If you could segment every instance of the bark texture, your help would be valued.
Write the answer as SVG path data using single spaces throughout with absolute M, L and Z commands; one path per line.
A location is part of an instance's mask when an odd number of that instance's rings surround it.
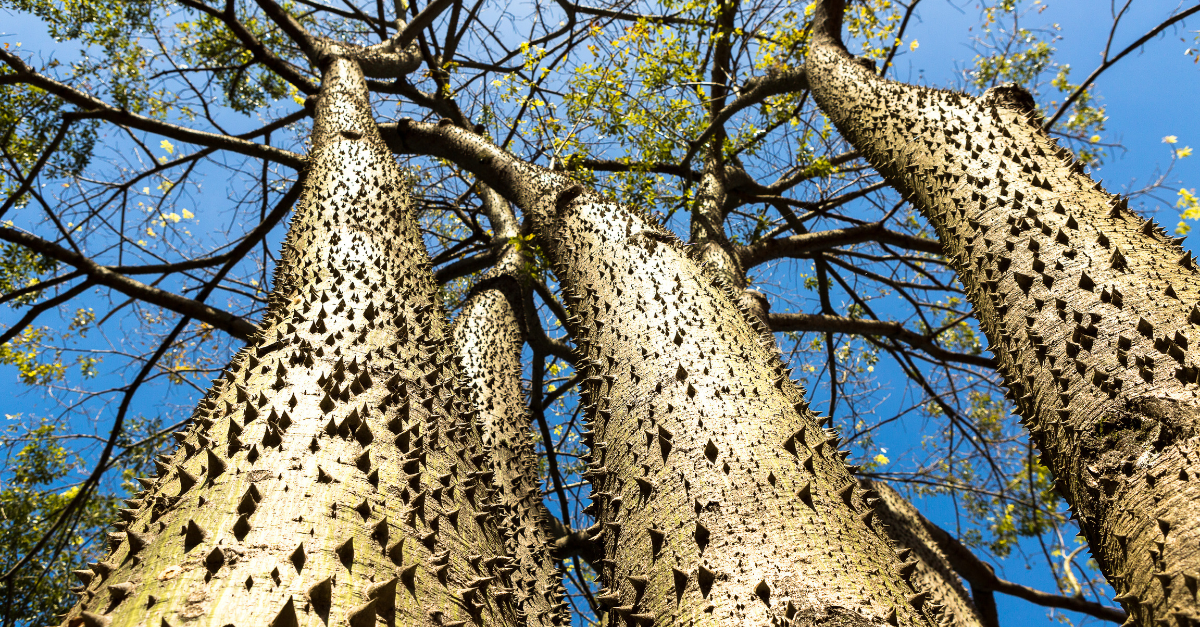
M 524 343 L 521 274 L 527 261 L 519 248 L 504 245 L 499 262 L 475 288 L 464 304 L 452 330 L 460 353 L 468 400 L 481 419 L 483 442 L 488 451 L 501 510 L 499 523 L 507 551 L 516 562 L 512 580 L 519 612 L 529 626 L 570 624 L 560 566 L 551 552 L 555 529 L 543 504 L 528 410 L 521 384 L 522 369 L 521 354 Z M 497 241 L 504 241 L 518 234 L 511 213 L 487 206 L 507 203 L 487 187 L 482 191 Z M 499 213 L 506 219 L 499 220 L 492 214 Z
M 363 75 L 354 61 L 333 58 L 327 66 L 316 112 L 307 180 L 285 242 L 262 332 L 235 359 L 198 407 L 188 430 L 179 434 L 180 448 L 159 463 L 159 472 L 121 513 L 110 556 L 79 574 L 86 586 L 81 602 L 67 617 L 68 626 L 198 625 L 251 627 L 372 626 L 379 620 L 401 625 L 515 624 L 508 579 L 512 570 L 495 529 L 482 445 L 457 389 L 458 369 L 403 177 L 371 119 Z
M 564 289 L 574 334 L 583 352 L 577 365 L 587 377 L 583 392 L 593 454 L 587 474 L 594 488 L 592 511 L 602 523 L 600 572 L 605 587 L 596 599 L 609 608 L 614 625 L 922 625 L 931 622 L 927 594 L 917 593 L 902 579 L 901 567 L 843 461 L 836 436 L 822 429 L 747 313 L 738 308 L 738 295 L 687 256 L 679 240 L 632 209 L 607 202 L 563 176 L 516 160 L 477 136 L 449 126 L 405 122 L 389 129 L 395 149 L 428 151 L 464 166 L 532 215 L 536 231 Z
M 839 42 L 841 2 L 826 2 L 819 13 L 807 67 L 814 96 L 845 138 L 926 216 L 937 232 L 971 300 L 1019 412 L 1057 480 L 1057 486 L 1075 512 L 1099 564 L 1136 625 L 1190 625 L 1200 620 L 1200 464 L 1196 342 L 1200 342 L 1200 277 L 1194 260 L 1158 226 L 1128 210 L 1126 200 L 1109 194 L 1042 131 L 1030 95 L 1015 85 L 994 88 L 980 98 L 884 81 L 851 59 Z
M 738 309 L 739 294 L 688 258 L 674 237 L 627 209 L 591 197 L 563 202 L 537 225 L 568 297 L 583 355 L 580 365 L 588 378 L 582 389 L 594 440 L 590 471 L 595 511 L 603 526 L 601 571 L 606 588 L 600 596 L 618 617 L 637 624 L 922 624 L 926 618 L 909 603 L 914 591 L 897 576 L 900 565 L 871 525 L 877 524 L 845 468 L 834 435 L 822 430 L 746 312 Z
M 931 596 L 931 601 L 946 607 L 942 623 L 959 627 L 999 627 L 994 615 L 988 621 L 978 611 L 970 595 L 936 541 L 925 528 L 923 517 L 912 504 L 884 482 L 867 479 L 859 479 L 863 490 L 873 491 L 879 499 L 874 505 L 886 534 L 898 550 L 907 552 L 909 559 L 906 566 L 914 571 L 911 580 L 916 589 L 927 591 Z

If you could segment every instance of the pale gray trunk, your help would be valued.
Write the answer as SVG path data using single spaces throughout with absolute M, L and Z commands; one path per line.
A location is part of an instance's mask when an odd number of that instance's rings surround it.
M 899 563 L 872 525 L 877 525 L 845 467 L 834 437 L 823 431 L 746 312 L 738 309 L 740 290 L 732 290 L 714 273 L 703 273 L 672 236 L 628 210 L 590 195 L 559 201 L 556 213 L 536 214 L 535 224 L 564 289 L 584 356 L 579 365 L 588 377 L 583 390 L 594 441 L 590 477 L 596 494 L 594 508 L 605 530 L 601 539 L 607 559 L 600 568 L 606 588 L 601 595 L 616 614 L 638 623 L 740 625 L 792 620 L 846 624 L 922 624 L 926 618 L 908 602 L 914 591 L 898 576 Z
M 1200 275 L 1193 260 L 1157 226 L 1126 209 L 1126 200 L 1108 194 L 1041 129 L 1029 95 L 1016 86 L 996 87 L 980 98 L 884 81 L 851 59 L 839 42 L 841 2 L 826 2 L 819 14 L 807 71 L 815 99 L 848 141 L 925 215 L 937 232 L 973 304 L 1018 409 L 1057 480 L 1057 486 L 1077 514 L 1095 557 L 1136 624 L 1148 627 L 1166 624 L 1188 625 L 1200 619 L 1200 515 L 1198 362 L 1194 348 L 1200 340 Z
M 114 536 L 115 551 L 80 575 L 89 581 L 80 603 L 68 616 L 67 625 L 323 626 L 328 624 L 370 627 L 379 619 L 401 625 L 514 624 L 513 606 L 503 598 L 511 569 L 495 529 L 481 444 L 457 391 L 454 354 L 403 176 L 380 138 L 370 112 L 363 75 L 354 61 L 330 59 L 316 110 L 308 176 L 282 251 L 266 320 L 251 346 L 240 352 L 197 409 L 177 451 L 160 463 L 160 472 L 121 514 L 125 533 Z
M 514 558 L 517 569 L 512 576 L 520 616 L 529 626 L 570 624 L 560 566 L 552 554 L 553 523 L 543 504 L 528 409 L 521 385 L 522 366 L 521 355 L 524 342 L 521 283 L 527 260 L 519 248 L 500 243 L 518 235 L 511 212 L 489 205 L 508 204 L 488 187 L 481 188 L 498 244 L 503 247 L 499 262 L 478 284 L 464 304 L 452 330 L 459 348 L 468 400 L 481 419 L 484 445 L 488 450 L 501 509 L 499 524 L 508 554 Z
M 737 295 L 700 268 L 673 236 L 628 208 L 608 203 L 564 176 L 522 162 L 462 129 L 407 121 L 387 129 L 393 147 L 445 156 L 468 169 L 532 215 L 545 253 L 552 260 L 574 319 L 570 324 L 583 353 L 578 366 L 587 377 L 583 393 L 594 453 L 587 474 L 596 492 L 590 510 L 602 523 L 600 572 L 605 587 L 598 599 L 617 617 L 632 625 L 756 625 L 817 622 L 835 625 L 929 625 L 927 595 L 915 593 L 898 572 L 901 568 L 845 466 L 835 437 L 820 428 L 795 385 L 739 306 Z

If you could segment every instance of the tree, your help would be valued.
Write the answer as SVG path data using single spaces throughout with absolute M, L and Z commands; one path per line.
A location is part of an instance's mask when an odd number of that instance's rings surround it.
M 836 102 L 875 81 L 863 70 L 851 85 L 830 89 L 822 65 L 830 34 L 786 6 L 696 3 L 637 12 L 630 7 L 536 6 L 530 22 L 495 21 L 489 6 L 295 3 L 116 2 L 105 11 L 32 0 L 18 4 L 95 54 L 67 61 L 34 62 L 6 49 L 6 204 L 22 223 L 5 225 L 5 301 L 25 310 L 1 339 L 26 380 L 55 389 L 68 379 L 64 350 L 99 347 L 72 335 L 76 328 L 139 330 L 133 360 L 99 378 L 115 389 L 115 419 L 71 503 L 21 536 L 23 549 L 3 576 L 9 587 L 79 524 L 95 530 L 92 495 L 119 491 L 104 474 L 151 453 L 173 428 L 138 417 L 137 392 L 187 404 L 190 379 L 223 365 L 230 339 L 250 342 L 216 383 L 125 512 L 112 554 L 84 572 L 83 602 L 70 616 L 85 623 L 214 614 L 178 591 L 203 586 L 209 598 L 251 604 L 237 624 L 347 622 L 550 624 L 567 620 L 556 558 L 569 558 L 570 600 L 631 624 L 691 620 L 719 622 L 997 623 L 987 601 L 994 590 L 1119 621 L 1120 610 L 1007 583 L 880 484 L 886 508 L 852 474 L 925 482 L 969 506 L 968 543 L 1003 553 L 1019 535 L 1039 536 L 1064 525 L 1045 470 L 1028 458 L 1029 444 L 1006 422 L 989 369 L 1013 364 L 984 357 L 952 270 L 965 272 L 962 258 L 947 262 L 915 213 L 887 195 L 885 180 L 926 210 L 916 186 L 854 136 Z M 865 422 L 879 387 L 869 374 L 880 357 L 891 359 L 916 392 L 904 414 L 924 415 L 938 426 L 930 463 L 896 474 L 878 446 L 889 421 Z M 850 27 L 887 71 L 916 5 L 854 6 Z M 762 264 L 795 258 L 820 313 L 772 313 Z M 220 180 L 219 167 L 234 184 L 226 212 L 245 234 L 199 231 L 198 182 Z M 1077 114 L 1057 128 L 1069 137 L 1088 137 L 1103 121 L 1087 89 L 1058 81 Z M 1150 597 L 1135 619 L 1168 609 L 1188 612 L 1186 569 L 1169 598 Z M 1053 70 L 1032 52 L 979 79 Z M 828 415 L 818 418 L 785 367 L 786 354 Z M 309 518 L 296 507 L 335 516 L 310 525 L 299 569 L 294 544 Z M 276 262 L 273 228 L 295 204 L 295 216 Z M 411 190 L 380 140 L 418 169 Z M 105 310 L 98 320 L 59 312 L 70 301 Z M 144 155 L 144 164 L 114 162 L 119 145 Z M 522 360 L 529 366 L 528 416 L 518 386 Z M 861 154 L 821 126 L 827 113 Z M 931 212 L 930 223 L 952 251 L 956 241 Z M 58 339 L 34 322 L 64 318 Z M 391 101 L 416 120 L 387 122 Z M 453 332 L 445 325 L 443 303 L 461 312 Z M 583 510 L 575 490 L 592 485 L 593 505 Z M 1059 585 L 1078 581 L 1068 557 Z M 41 181 L 67 184 L 51 200 Z M 1170 15 L 1157 31 L 1179 22 L 1192 10 Z M 924 532 L 897 536 L 901 521 Z
M 499 603 L 509 561 L 503 556 L 489 502 L 491 486 L 481 480 L 482 446 L 457 385 L 458 373 L 427 261 L 422 257 L 405 180 L 379 138 L 369 111 L 364 74 L 377 50 L 330 47 L 313 53 L 325 69 L 314 116 L 312 151 L 264 324 L 200 405 L 175 454 L 159 462 L 159 474 L 122 514 L 124 537 L 107 559 L 82 572 L 83 598 L 67 619 L 84 625 L 141 624 L 148 614 L 167 623 L 222 615 L 246 624 L 295 625 L 334 621 L 373 626 L 377 615 L 404 623 L 464 624 L 471 619 L 502 625 L 513 621 L 512 608 Z M 412 65 L 401 52 L 391 63 Z M 395 46 L 405 49 L 403 30 Z
M 531 624 L 557 625 L 569 623 L 561 571 L 555 559 L 556 522 L 543 503 L 527 405 L 521 387 L 521 351 L 525 342 L 522 286 L 527 254 L 509 241 L 519 235 L 515 217 L 504 199 L 492 189 L 483 188 L 480 194 L 500 252 L 499 260 L 466 300 L 452 330 L 468 391 L 468 399 L 482 423 L 481 431 L 502 510 L 499 526 L 504 536 L 506 554 L 516 562 L 513 582 L 521 612 Z
M 1160 619 L 1185 624 L 1200 617 L 1194 588 L 1200 579 L 1200 511 L 1200 485 L 1188 475 L 1198 432 L 1194 397 L 1200 371 L 1187 350 L 1200 326 L 1200 276 L 1193 257 L 1154 222 L 1128 212 L 1126 200 L 1105 192 L 1045 132 L 1031 96 L 1016 86 L 995 87 L 978 99 L 886 82 L 853 61 L 840 42 L 842 3 L 822 2 L 814 18 L 814 41 L 807 68 L 814 96 L 847 139 L 927 216 L 952 258 L 1019 409 L 1055 475 L 1057 487 L 1073 508 L 1100 564 L 1136 623 L 1149 625 Z

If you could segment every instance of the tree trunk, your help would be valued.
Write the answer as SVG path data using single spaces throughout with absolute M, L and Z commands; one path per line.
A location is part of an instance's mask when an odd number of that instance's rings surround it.
M 68 625 L 149 625 L 274 626 L 375 625 L 377 616 L 399 625 L 514 624 L 513 608 L 503 595 L 510 569 L 492 519 L 481 444 L 456 393 L 452 347 L 402 175 L 378 135 L 360 68 L 353 60 L 330 59 L 317 105 L 306 184 L 282 250 L 267 318 L 252 345 L 239 353 L 199 406 L 177 452 L 159 464 L 159 476 L 121 514 L 126 533 L 114 536 L 115 551 L 82 575 L 90 580 L 80 604 L 69 614 Z
M 571 313 L 573 332 L 583 352 L 578 368 L 588 377 L 583 392 L 594 456 L 586 473 L 595 490 L 589 510 L 603 523 L 601 577 L 606 587 L 597 599 L 628 625 L 747 625 L 823 623 L 833 625 L 925 625 L 931 622 L 925 594 L 916 594 L 899 573 L 900 567 L 844 464 L 834 436 L 822 430 L 783 368 L 738 305 L 738 296 L 692 261 L 676 238 L 629 209 L 605 202 L 567 177 L 517 160 L 477 136 L 451 126 L 404 122 L 387 129 L 393 149 L 439 155 L 467 168 L 531 215 L 546 254 L 553 263 Z
M 884 81 L 850 58 L 840 43 L 841 2 L 825 2 L 819 14 L 807 68 L 814 97 L 845 138 L 926 216 L 936 230 L 970 298 L 1019 411 L 1057 479 L 1057 487 L 1075 511 L 1098 562 L 1136 624 L 1148 626 L 1200 620 L 1196 589 L 1200 581 L 1200 496 L 1197 381 L 1200 364 L 1192 350 L 1200 339 L 1200 276 L 1193 260 L 1156 225 L 1127 210 L 1125 200 L 1106 193 L 1040 128 L 1030 95 L 1014 85 L 994 88 L 980 98 Z
M 468 399 L 482 421 L 483 442 L 489 453 L 501 510 L 499 524 L 508 554 L 514 558 L 517 569 L 512 575 L 518 609 L 528 625 L 566 625 L 570 623 L 559 564 L 550 553 L 554 538 L 552 522 L 543 504 L 529 415 L 521 385 L 523 344 L 521 275 L 527 260 L 519 249 L 505 244 L 498 263 L 471 292 L 454 324 L 453 335 L 459 348 Z M 487 186 L 480 186 L 497 241 L 504 241 L 518 234 L 510 210 L 502 221 L 493 214 L 506 212 L 487 205 L 508 204 Z
M 931 601 L 946 608 L 944 620 L 954 627 L 1000 627 L 995 612 L 994 600 L 989 604 L 990 614 L 983 614 L 978 609 L 936 541 L 925 528 L 924 519 L 914 506 L 884 482 L 859 478 L 862 489 L 876 492 L 879 500 L 875 505 L 875 510 L 883 525 L 885 532 L 897 549 L 909 551 L 911 555 L 912 581 L 916 588 L 930 593 Z M 990 590 L 987 599 L 991 601 Z
M 689 260 L 673 237 L 627 210 L 591 196 L 573 201 L 560 197 L 555 213 L 534 218 L 577 322 L 590 426 L 595 429 L 591 478 L 607 561 L 601 569 L 612 611 L 637 623 L 745 625 L 789 620 L 841 624 L 922 624 L 924 617 L 907 603 L 912 591 L 895 572 L 899 566 L 884 540 L 867 526 L 876 524 L 839 456 L 835 438 L 823 431 L 747 316 L 737 305 L 740 294 Z

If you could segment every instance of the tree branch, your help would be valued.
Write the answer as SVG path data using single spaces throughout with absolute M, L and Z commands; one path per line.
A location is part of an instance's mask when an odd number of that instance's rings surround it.
M 80 254 L 31 234 L 9 227 L 0 226 L 0 239 L 15 243 L 72 266 L 88 276 L 90 282 L 112 288 L 126 295 L 190 317 L 226 332 L 242 340 L 246 340 L 257 330 L 257 326 L 241 317 L 159 288 L 134 280 L 110 267 L 103 266 Z M 233 249 L 217 258 L 235 264 L 272 228 L 280 221 L 298 197 L 303 180 L 302 176 L 278 202 L 272 212 Z
M 738 247 L 739 257 L 747 268 L 756 266 L 771 260 L 788 257 L 794 258 L 837 247 L 872 241 L 893 245 L 915 251 L 938 255 L 942 254 L 942 246 L 939 241 L 887 230 L 881 221 L 861 226 L 794 235 L 789 237 L 767 239 L 745 246 Z
M 975 589 L 994 591 L 1017 597 L 1039 605 L 1075 611 L 1104 620 L 1122 623 L 1128 618 L 1127 613 L 1120 609 L 1079 598 L 1048 593 L 999 578 L 990 566 L 981 560 L 965 546 L 946 531 L 918 513 L 921 523 L 937 543 L 957 573 Z
M 0 226 L 0 239 L 14 243 L 74 267 L 86 273 L 92 282 L 109 287 L 128 296 L 183 314 L 222 330 L 242 340 L 248 339 L 257 329 L 255 325 L 240 317 L 168 291 L 145 284 L 113 271 L 82 255 L 36 236 L 10 227 Z
M 1043 124 L 1043 128 L 1049 131 L 1064 113 L 1101 74 L 1129 53 L 1145 44 L 1149 40 L 1170 26 L 1200 11 L 1200 3 L 1163 22 L 1148 32 L 1110 60 L 1105 54 L 1105 59 L 1060 106 L 1056 112 Z
M 257 4 L 272 21 L 295 43 L 314 65 L 320 65 L 320 53 L 316 44 L 316 40 L 289 12 L 272 0 L 256 0 Z
M 760 103 L 769 97 L 786 93 L 807 89 L 808 83 L 805 68 L 801 67 L 780 71 L 775 71 L 761 76 L 753 77 L 746 82 L 733 102 L 720 108 L 707 127 L 696 140 L 692 141 L 681 163 L 688 164 L 700 148 L 735 114 L 749 107 Z
M 273 53 L 238 20 L 232 10 L 232 4 L 224 11 L 220 11 L 202 2 L 195 0 L 179 0 L 183 5 L 203 12 L 221 21 L 253 55 L 255 59 L 306 94 L 310 95 L 318 92 L 319 88 L 308 79 L 299 73 L 296 68 Z
M 51 308 L 66 302 L 94 285 L 94 282 L 89 279 L 61 293 L 41 302 L 37 303 L 30 308 L 20 320 L 15 323 L 2 334 L 0 334 L 0 345 L 6 344 L 16 337 L 42 313 Z
M 787 314 L 769 314 L 769 325 L 774 332 L 794 331 L 836 333 L 871 336 L 881 336 L 895 339 L 924 352 L 934 359 L 954 362 L 986 368 L 995 368 L 994 360 L 985 356 L 968 355 L 947 350 L 935 344 L 935 338 L 919 334 L 908 329 L 898 322 L 862 319 L 855 319 L 833 315 L 787 313 Z
M 306 158 L 293 152 L 256 143 L 239 137 L 196 130 L 172 124 L 113 107 L 97 98 L 68 86 L 35 71 L 14 54 L 7 50 L 0 49 L 0 59 L 13 70 L 20 81 L 47 91 L 80 108 L 76 115 L 80 118 L 102 119 L 117 124 L 153 133 L 180 141 L 229 151 L 282 164 L 297 170 L 303 167 Z

